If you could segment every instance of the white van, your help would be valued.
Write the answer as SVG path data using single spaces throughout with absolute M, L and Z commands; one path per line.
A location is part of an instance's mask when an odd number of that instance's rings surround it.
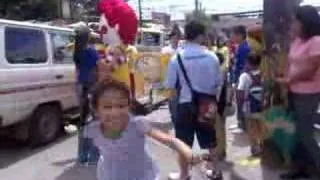
M 165 34 L 160 28 L 150 27 L 148 28 L 139 28 L 138 34 L 137 35 L 136 46 L 139 50 L 143 52 L 147 51 L 152 52 L 150 51 L 156 52 L 160 52 L 162 47 L 165 45 Z
M 9 129 L 11 134 L 15 134 L 19 139 L 25 139 L 29 137 L 34 144 L 42 144 L 52 141 L 60 132 L 64 113 L 73 108 L 78 106 L 75 90 L 75 68 L 73 62 L 73 50 L 67 47 L 74 41 L 74 35 L 72 29 L 62 28 L 36 24 L 5 20 L 0 19 L 0 127 L 1 131 Z

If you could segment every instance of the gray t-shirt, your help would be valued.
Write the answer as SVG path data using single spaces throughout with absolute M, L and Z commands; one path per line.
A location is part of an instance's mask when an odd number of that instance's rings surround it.
M 93 139 L 94 143 L 98 148 L 100 152 L 100 157 L 98 162 L 97 171 L 97 176 L 98 180 L 154 180 L 158 178 L 159 174 L 159 170 L 158 166 L 154 163 L 147 151 L 145 145 L 146 140 L 145 133 L 149 131 L 151 128 L 147 121 L 149 121 L 145 118 L 140 116 L 135 116 L 129 115 L 129 122 L 126 130 L 124 131 L 119 139 L 108 139 L 104 137 L 101 131 L 99 121 L 95 121 L 88 126 L 88 136 Z

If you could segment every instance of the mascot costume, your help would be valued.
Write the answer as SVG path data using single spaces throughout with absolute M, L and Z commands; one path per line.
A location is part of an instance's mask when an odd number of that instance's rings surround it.
M 101 0 L 97 7 L 100 14 L 100 22 L 99 33 L 102 40 L 107 46 L 106 53 L 106 58 L 102 60 L 98 67 L 98 80 L 102 81 L 111 77 L 115 79 L 126 83 L 130 87 L 132 98 L 135 98 L 142 95 L 144 90 L 144 77 L 141 71 L 137 69 L 140 57 L 137 49 L 133 46 L 138 30 L 138 20 L 134 11 L 127 3 L 122 0 Z

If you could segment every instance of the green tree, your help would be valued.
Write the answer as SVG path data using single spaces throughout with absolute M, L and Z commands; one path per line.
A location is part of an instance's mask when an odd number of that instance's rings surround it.
M 4 18 L 16 20 L 29 20 L 33 19 L 38 20 L 50 20 L 58 17 L 58 0 L 42 0 L 40 1 L 36 0 L 32 1 L 28 0 L 1 0 L 0 3 L 0 16 Z
M 19 6 L 24 3 L 26 3 L 26 0 L 1 0 L 0 3 L 0 17 L 6 17 L 16 13 L 18 13 L 19 9 Z
M 178 24 L 174 24 L 171 31 L 177 34 L 181 37 L 182 35 L 182 33 L 180 29 Z
M 211 17 L 206 14 L 204 9 L 200 9 L 199 11 L 194 11 L 190 13 L 187 13 L 185 16 L 185 18 L 187 22 L 192 20 L 196 20 L 201 22 L 207 26 L 207 27 L 211 27 L 212 23 Z
M 100 0 L 71 0 L 71 10 L 73 19 L 77 21 L 79 20 L 88 21 L 92 21 L 96 20 L 99 15 L 96 8 L 99 1 Z

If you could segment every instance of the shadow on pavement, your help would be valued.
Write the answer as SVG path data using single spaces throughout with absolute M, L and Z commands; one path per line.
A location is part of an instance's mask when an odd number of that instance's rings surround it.
M 230 178 L 228 179 L 233 180 L 248 180 L 246 179 L 241 177 L 238 173 L 233 170 L 230 172 Z
M 58 176 L 55 180 L 96 180 L 96 166 L 82 166 L 75 163 L 71 167 L 65 170 L 62 174 Z
M 52 147 L 63 142 L 64 141 L 72 137 L 74 135 L 70 135 L 62 134 L 58 139 L 51 143 L 47 145 L 41 147 L 33 148 L 31 147 L 26 143 L 21 142 L 10 138 L 4 137 L 0 137 L 0 169 L 8 168 L 10 166 L 18 162 L 34 155 L 41 152 L 51 148 Z
M 71 164 L 77 162 L 77 159 L 75 158 L 71 158 L 73 159 L 69 159 L 57 162 L 51 163 L 55 166 L 67 166 L 65 165 Z
M 234 163 L 229 161 L 224 161 L 219 163 L 219 168 L 223 170 L 224 171 L 233 171 L 234 165 Z
M 152 127 L 156 128 L 164 132 L 168 133 L 172 130 L 173 126 L 174 125 L 170 122 L 168 123 L 158 122 L 151 122 Z
M 234 138 L 232 144 L 232 146 L 243 147 L 248 147 L 250 145 L 247 135 L 243 134 L 236 134 L 232 136 L 234 137 L 232 138 Z

